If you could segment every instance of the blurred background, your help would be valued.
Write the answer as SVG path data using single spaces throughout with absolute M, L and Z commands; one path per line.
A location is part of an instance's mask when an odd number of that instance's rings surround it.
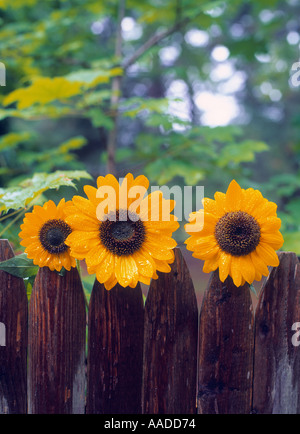
M 300 109 L 299 105 L 300 83 L 300 3 L 296 0 L 209 1 L 197 0 L 109 0 L 51 0 L 44 2 L 33 0 L 0 0 L 0 60 L 1 64 L 0 117 L 0 237 L 10 239 L 16 252 L 20 251 L 18 233 L 25 209 L 50 198 L 57 202 L 63 197 L 70 198 L 75 194 L 83 194 L 83 184 L 95 185 L 97 176 L 112 173 L 120 177 L 131 171 L 134 175 L 145 174 L 152 185 L 204 186 L 205 196 L 211 198 L 216 190 L 225 192 L 230 181 L 235 178 L 243 188 L 259 188 L 265 197 L 277 203 L 285 242 L 283 249 L 300 253 Z M 202 274 L 202 265 L 187 252 L 183 243 L 186 237 L 182 227 L 175 235 L 189 266 L 199 300 L 210 276 Z M 87 288 L 91 287 L 94 276 L 85 277 Z

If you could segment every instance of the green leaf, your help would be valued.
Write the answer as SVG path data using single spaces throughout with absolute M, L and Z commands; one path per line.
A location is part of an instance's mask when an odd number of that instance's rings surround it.
M 86 112 L 86 116 L 89 117 L 92 123 L 95 128 L 103 127 L 109 130 L 113 128 L 114 125 L 112 119 L 108 116 L 99 108 L 92 108 Z
M 72 150 L 79 149 L 86 145 L 87 141 L 87 139 L 86 138 L 82 136 L 78 136 L 70 139 L 63 143 L 58 147 L 57 153 L 67 153 Z
M 59 276 L 63 276 L 61 277 L 65 276 L 65 275 L 67 271 L 63 266 L 62 269 L 58 272 Z
M 31 85 L 25 88 L 16 89 L 4 98 L 3 103 L 6 106 L 11 104 L 17 101 L 17 109 L 25 109 L 34 105 L 35 104 L 45 105 L 53 102 L 57 100 L 62 102 L 72 97 L 81 93 L 81 83 L 68 81 L 66 78 L 60 77 L 48 78 L 50 77 L 40 77 L 35 79 Z
M 33 6 L 36 4 L 37 0 L 17 0 L 13 2 L 12 2 L 9 0 L 0 0 L 0 8 L 6 9 L 7 8 L 11 8 L 16 9 L 21 8 L 25 6 Z
M 116 162 L 119 163 L 120 163 L 126 160 L 128 160 L 133 158 L 133 150 L 130 148 L 121 148 L 116 150 L 116 156 L 115 154 Z
M 69 82 L 78 82 L 82 85 L 84 85 L 88 88 L 91 88 L 103 83 L 108 83 L 111 77 L 118 76 L 123 74 L 123 69 L 119 67 L 115 67 L 117 68 L 107 69 L 108 70 L 102 69 L 84 69 L 73 72 L 65 77 Z
M 238 164 L 245 162 L 252 162 L 255 158 L 255 153 L 269 150 L 267 143 L 250 140 L 247 140 L 240 143 L 231 143 L 223 147 L 220 153 L 219 160 L 219 166 L 224 167 L 231 163 Z
M 148 164 L 145 168 L 145 173 L 149 178 L 153 179 L 161 185 L 166 184 L 174 178 L 180 176 L 184 179 L 187 185 L 193 185 L 200 181 L 204 178 L 204 173 L 197 165 L 196 167 L 188 161 L 166 158 L 162 158 Z
M 33 283 L 34 283 L 35 276 L 33 276 L 31 277 L 26 280 L 25 279 L 26 285 L 26 287 L 27 299 L 30 300 L 31 295 L 33 287 Z M 33 281 L 31 280 L 32 278 L 33 280 Z
M 135 118 L 141 111 L 145 111 L 149 113 L 154 113 L 165 114 L 168 108 L 169 102 L 168 98 L 150 98 L 146 99 L 144 98 L 134 97 L 130 98 L 123 102 L 120 109 L 123 115 L 131 118 Z
M 252 293 L 257 297 L 258 297 L 257 293 L 254 286 L 252 285 L 254 284 L 250 284 L 249 287 Z
M 20 133 L 10 133 L 5 135 L 0 138 L 0 151 L 2 151 L 9 148 L 10 149 L 18 145 L 19 143 L 26 142 L 31 138 L 31 134 L 28 132 L 24 132 Z
M 49 189 L 57 189 L 63 186 L 67 186 L 77 188 L 73 181 L 78 180 L 83 178 L 87 179 L 91 179 L 91 177 L 86 171 L 76 170 L 74 171 L 57 171 L 51 174 L 43 173 L 36 173 L 32 178 L 24 180 L 17 186 L 11 187 L 4 189 L 0 189 L 0 211 L 7 211 L 10 209 L 15 209 L 24 208 L 40 195 Z
M 29 259 L 25 253 L 23 253 L 0 263 L 0 270 L 4 271 L 17 277 L 24 278 L 35 276 L 37 274 L 39 267 L 33 264 L 32 259 Z

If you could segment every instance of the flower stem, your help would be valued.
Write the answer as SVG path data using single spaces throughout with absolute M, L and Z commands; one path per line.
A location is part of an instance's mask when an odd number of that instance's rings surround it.
M 24 209 L 20 211 L 19 211 L 15 218 L 0 232 L 0 239 L 4 233 L 21 217 L 27 210 L 28 209 Z

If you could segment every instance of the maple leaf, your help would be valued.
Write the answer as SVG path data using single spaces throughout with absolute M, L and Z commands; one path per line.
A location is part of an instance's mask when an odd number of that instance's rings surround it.
M 16 90 L 12 92 L 4 99 L 3 104 L 6 106 L 15 102 L 17 102 L 17 109 L 24 109 L 30 107 L 35 104 L 45 105 L 56 100 L 62 101 L 76 95 L 81 93 L 81 82 L 71 82 L 62 77 L 49 78 L 45 77 L 37 79 L 28 87 Z

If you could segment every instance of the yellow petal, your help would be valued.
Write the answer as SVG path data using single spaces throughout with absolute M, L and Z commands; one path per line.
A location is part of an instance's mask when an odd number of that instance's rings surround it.
M 262 278 L 262 274 L 258 272 L 260 271 L 256 270 L 255 271 L 255 279 L 256 281 L 260 281 Z
M 156 259 L 155 262 L 157 270 L 158 271 L 166 273 L 169 273 L 171 270 L 171 268 L 169 264 L 165 261 L 160 261 Z
M 117 207 L 118 209 L 119 200 L 120 186 L 118 180 L 111 174 L 109 174 L 104 177 L 100 176 L 97 180 L 97 186 L 99 191 L 101 191 L 101 188 L 104 187 L 112 187 L 114 191 Z M 100 203 L 100 199 L 98 197 L 98 203 Z
M 204 209 L 205 212 L 215 215 L 217 214 L 217 205 L 215 200 L 207 198 L 204 198 L 202 201 L 202 202 Z
M 150 285 L 151 279 L 150 277 L 146 277 L 141 275 L 140 274 L 139 279 L 140 282 L 145 284 L 146 285 Z M 153 276 L 152 278 L 154 278 Z
M 261 223 L 261 233 L 269 233 L 267 232 L 273 233 L 279 230 L 281 226 L 281 220 L 277 217 L 268 217 L 262 222 Z
M 242 283 L 242 276 L 241 272 L 240 259 L 242 257 L 232 257 L 231 266 L 231 270 L 230 274 L 232 278 L 235 285 L 235 286 L 240 287 Z
M 97 191 L 98 190 L 94 187 L 90 185 L 87 185 L 83 187 L 84 191 L 87 196 L 89 200 L 90 201 L 95 205 L 97 205 L 99 203 L 99 199 L 96 197 Z M 74 199 L 73 197 L 72 201 Z M 76 197 L 78 197 L 77 195 Z
M 265 243 L 269 245 L 274 249 L 276 249 L 276 250 L 281 248 L 284 242 L 284 240 L 282 234 L 278 231 L 277 231 L 273 233 L 262 233 L 261 236 L 261 242 Z
M 217 216 L 209 213 L 207 212 L 203 212 L 203 210 L 199 210 L 195 215 L 191 223 L 186 224 L 185 226 L 185 230 L 188 234 L 193 235 L 198 233 L 202 235 L 200 236 L 205 236 L 205 234 L 211 234 L 214 232 L 215 226 L 218 220 Z
M 227 212 L 232 211 L 237 211 L 241 209 L 242 205 L 243 193 L 241 188 L 238 183 L 234 180 L 232 180 L 228 188 L 226 193 L 226 197 L 225 208 Z
M 259 256 L 261 260 L 263 260 L 265 264 L 271 266 L 275 267 L 279 265 L 279 260 L 277 255 L 273 248 L 271 247 L 267 244 L 261 242 L 256 248 L 256 251 Z
M 204 224 L 203 228 L 200 233 L 201 233 L 201 236 L 205 236 L 212 235 L 214 234 L 217 221 L 209 214 L 205 213 L 204 216 Z
M 268 267 L 267 266 L 260 256 L 258 254 L 256 250 L 252 252 L 250 254 L 253 265 L 256 271 L 257 272 L 258 272 L 262 275 L 267 276 L 269 273 Z
M 66 222 L 71 226 L 73 230 L 80 230 L 84 229 L 86 231 L 99 231 L 100 226 L 100 222 L 97 219 L 89 217 L 85 214 L 79 213 L 75 213 L 66 217 Z
M 143 246 L 153 258 L 160 260 L 171 259 L 174 257 L 173 252 L 172 250 L 169 250 L 161 247 L 155 243 L 150 240 L 146 240 Z
M 206 237 L 199 236 L 195 236 L 190 238 L 187 242 L 189 249 L 195 249 L 199 252 L 204 251 L 202 252 L 208 251 L 216 247 L 217 243 L 214 235 L 204 236 Z
M 244 191 L 244 205 L 243 210 L 248 213 L 252 215 L 254 209 L 255 210 L 258 206 L 262 205 L 265 200 L 259 190 L 255 190 L 252 188 L 250 188 Z
M 247 281 L 251 285 L 255 278 L 255 269 L 250 255 L 246 255 L 248 256 L 241 256 L 240 259 L 240 267 L 242 276 L 246 282 Z
M 134 277 L 134 275 L 139 272 L 138 271 L 137 266 L 134 260 L 131 256 L 121 256 L 114 259 L 116 260 L 115 267 L 115 274 L 118 281 L 123 287 L 125 287 L 129 285 Z
M 97 220 L 96 213 L 96 208 L 95 203 L 94 203 L 89 200 L 79 196 L 75 196 L 72 198 L 72 202 L 77 209 L 82 213 L 85 214 L 93 219 Z M 69 215 L 71 210 L 72 214 L 76 211 L 69 208 L 71 207 L 67 207 L 65 212 Z
M 104 251 L 102 255 L 102 259 L 101 263 L 97 266 L 96 273 L 97 280 L 101 283 L 103 283 L 110 279 L 114 271 L 115 265 L 115 259 L 113 254 L 108 251 L 103 249 Z
M 138 205 L 145 195 L 149 186 L 149 180 L 143 175 L 138 176 L 134 180 L 132 174 L 127 174 L 121 186 L 120 191 L 120 199 L 123 195 L 127 195 L 127 200 L 128 208 L 132 204 L 137 200 L 136 206 Z M 140 207 L 135 207 L 138 212 Z M 126 185 L 125 180 L 127 181 L 127 187 Z M 124 186 L 123 188 L 123 184 L 125 184 Z
M 114 287 L 116 286 L 117 282 L 117 280 L 114 274 L 112 274 L 112 275 L 104 284 L 106 290 L 110 290 Z
M 53 218 L 51 214 L 51 213 L 48 212 L 46 206 L 45 208 L 45 204 L 43 207 L 38 205 L 35 205 L 33 208 L 32 215 L 33 213 L 36 218 L 40 218 L 42 222 L 46 222 L 45 221 L 50 219 Z M 26 213 L 24 218 L 29 217 L 30 213 Z
M 167 200 L 163 198 L 163 195 L 161 191 L 157 190 L 149 195 L 141 201 L 140 207 L 140 211 L 139 215 L 142 221 L 152 221 L 156 222 L 161 221 L 166 221 L 166 222 L 170 221 L 170 214 L 173 209 L 175 205 L 175 201 L 171 200 Z
M 48 200 L 43 206 L 43 209 L 47 211 L 48 216 L 52 215 L 51 216 L 51 218 L 55 218 L 57 211 L 57 209 L 55 204 L 52 200 Z
M 143 275 L 145 277 L 152 277 L 154 271 L 155 265 L 155 263 L 152 257 L 143 249 L 141 249 L 141 250 L 134 253 L 133 256 L 134 259 L 138 268 L 139 273 Z
M 209 260 L 205 260 L 203 267 L 203 272 L 208 273 L 209 273 L 216 270 L 218 267 L 218 260 L 216 259 L 207 259 Z
M 275 203 L 265 200 L 261 205 L 254 209 L 252 213 L 253 217 L 255 217 L 259 224 L 262 226 L 266 218 L 271 217 L 276 217 L 277 207 Z
M 85 260 L 88 267 L 92 267 L 97 265 L 101 263 L 107 255 L 108 254 L 107 249 L 105 249 L 101 244 L 97 244 L 99 245 L 93 247 L 88 251 L 87 252 L 85 256 Z
M 219 265 L 219 277 L 222 282 L 224 282 L 228 276 L 230 271 L 231 263 L 231 255 L 226 253 L 226 252 L 221 251 L 223 252 L 220 252 Z
M 147 239 L 152 242 L 157 244 L 158 247 L 161 247 L 165 249 L 172 249 L 176 247 L 177 246 L 177 242 L 172 238 L 171 237 L 167 237 L 161 234 L 152 233 L 148 233 L 147 235 Z
M 90 240 L 94 239 L 99 241 L 99 237 L 97 232 L 90 231 L 90 232 L 75 230 L 69 235 L 65 241 L 65 244 L 73 248 L 78 246 L 82 248 L 84 246 L 88 246 Z
M 220 192 L 216 192 L 214 196 L 216 204 L 216 214 L 218 217 L 222 217 L 225 214 L 226 210 L 226 196 L 224 193 Z
M 71 259 L 68 251 L 65 252 L 61 255 L 62 265 L 66 270 L 70 271 L 71 267 Z
M 173 220 L 174 216 L 170 215 L 171 218 L 170 221 L 157 221 L 159 222 L 145 221 L 143 222 L 145 227 L 147 231 L 153 232 L 157 231 L 159 232 L 163 231 L 164 233 L 169 231 L 171 233 L 177 230 L 180 226 L 178 222 Z

